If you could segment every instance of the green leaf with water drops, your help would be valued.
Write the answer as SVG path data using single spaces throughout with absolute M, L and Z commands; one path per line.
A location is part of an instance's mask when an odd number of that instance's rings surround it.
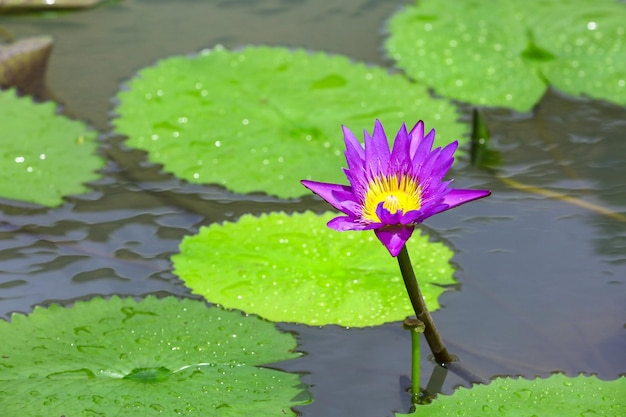
M 81 122 L 70 120 L 55 113 L 57 104 L 50 102 L 37 104 L 29 97 L 17 97 L 13 90 L 0 91 L 0 146 L 2 150 L 0 154 L 0 197 L 17 200 L 21 200 L 47 206 L 56 206 L 63 203 L 62 196 L 87 192 L 88 188 L 83 183 L 95 180 L 100 176 L 95 172 L 104 165 L 104 160 L 96 154 L 97 145 L 96 138 L 98 134 Z
M 409 76 L 434 88 L 436 92 L 445 96 L 474 104 L 509 107 L 519 111 L 527 111 L 540 100 L 549 84 L 566 93 L 577 96 L 584 94 L 626 106 L 626 4 L 613 0 L 530 0 L 523 2 L 504 0 L 481 0 L 454 2 L 443 0 L 421 0 L 414 6 L 410 6 L 394 15 L 389 22 L 390 35 L 385 44 L 388 53 Z
M 172 416 L 179 415 L 226 416 L 296 416 L 290 407 L 307 403 L 311 400 L 296 375 L 260 366 L 297 357 L 295 339 L 289 334 L 279 332 L 272 324 L 256 317 L 208 306 L 200 301 L 172 297 L 160 299 L 151 296 L 141 301 L 113 297 L 108 300 L 97 298 L 65 308 L 55 305 L 45 308 L 38 307 L 29 315 L 13 314 L 10 322 L 0 321 L 0 407 L 3 417 L 100 416 Z
M 377 117 L 389 130 L 388 135 L 394 136 L 404 121 L 411 126 L 422 118 L 428 129 L 436 127 L 438 146 L 458 139 L 465 143 L 468 127 L 458 122 L 455 108 L 445 101 L 433 99 L 424 87 L 409 82 L 401 75 L 390 75 L 385 69 L 352 62 L 346 57 L 281 48 L 248 47 L 235 53 L 219 47 L 192 57 L 171 57 L 141 71 L 118 96 L 117 118 L 112 120 L 118 132 L 129 136 L 127 145 L 147 150 L 150 161 L 164 165 L 165 170 L 194 183 L 218 183 L 236 192 L 245 193 L 259 191 L 286 198 L 304 196 L 307 192 L 298 181 L 303 179 L 332 182 L 345 181 L 343 174 L 337 167 L 345 166 L 344 147 L 341 125 L 346 125 L 358 135 L 365 129 L 371 132 Z
M 326 227 L 326 223 L 337 214 L 327 213 L 321 216 L 308 212 L 300 214 L 273 213 L 257 217 L 247 214 L 234 223 L 215 224 L 201 229 L 197 235 L 186 237 L 181 244 L 180 253 L 172 258 L 175 272 L 193 292 L 204 296 L 208 301 L 259 315 L 273 321 L 303 323 L 313 325 L 337 324 L 352 327 L 370 326 L 401 320 L 413 313 L 396 260 L 391 256 L 371 231 L 361 232 L 337 232 Z M 434 243 L 417 231 L 407 244 L 426 302 L 432 311 L 440 307 L 437 299 L 445 290 L 444 286 L 454 284 L 453 269 L 449 262 L 453 252 L 441 243 Z
M 598 417 L 614 417 L 626 415 L 626 378 L 622 377 L 616 380 L 606 381 L 593 376 L 588 377 L 582 375 L 572 378 L 559 373 L 545 379 L 538 378 L 533 380 L 505 378 L 497 378 L 487 385 L 475 385 L 469 389 L 462 387 L 451 395 L 440 395 L 429 404 L 416 406 L 415 412 L 410 414 L 396 413 L 396 417 L 442 417 L 455 416 L 477 417 L 567 416 Z

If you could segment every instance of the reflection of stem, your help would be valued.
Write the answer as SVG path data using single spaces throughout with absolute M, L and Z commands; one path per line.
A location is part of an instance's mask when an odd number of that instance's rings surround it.
M 433 320 L 426 306 L 412 267 L 408 252 L 405 244 L 397 257 L 399 265 L 409 297 L 414 310 L 418 319 L 424 323 L 425 327 L 424 335 L 437 363 L 442 364 L 446 364 L 453 361 L 452 357 L 448 352 L 437 330 Z
M 443 391 L 443 385 L 448 374 L 448 368 L 435 364 L 433 368 L 432 372 L 424 392 L 424 402 L 428 403 L 438 394 Z
M 408 317 L 404 320 L 403 325 L 411 334 L 411 348 L 412 352 L 411 363 L 411 400 L 412 404 L 419 404 L 421 399 L 420 376 L 420 338 L 425 328 L 424 323 L 418 319 Z
M 606 216 L 622 222 L 626 222 L 626 216 L 603 207 L 583 200 L 560 193 L 548 190 L 543 188 L 527 185 L 508 178 L 497 176 L 501 181 L 510 186 L 519 190 L 526 191 L 567 202 L 604 215 Z

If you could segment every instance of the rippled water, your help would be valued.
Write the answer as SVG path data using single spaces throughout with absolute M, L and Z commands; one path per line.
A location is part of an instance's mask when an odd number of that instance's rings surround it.
M 436 239 L 443 240 L 456 251 L 458 289 L 442 295 L 443 308 L 433 315 L 451 351 L 460 356 L 463 365 L 485 380 L 497 375 L 547 376 L 554 371 L 594 373 L 603 379 L 613 379 L 626 371 L 626 109 L 598 101 L 568 98 L 550 90 L 532 113 L 520 114 L 502 110 L 484 111 L 494 147 L 502 153 L 503 163 L 498 176 L 460 163 L 452 172 L 457 187 L 491 188 L 493 196 L 428 220 L 426 230 Z M 262 195 L 236 195 L 214 186 L 191 185 L 177 180 L 146 163 L 142 152 L 125 148 L 121 138 L 103 134 L 103 151 L 110 159 L 104 178 L 93 185 L 93 193 L 69 199 L 60 209 L 43 210 L 0 200 L 0 316 L 9 319 L 11 311 L 30 312 L 34 305 L 72 301 L 98 294 L 142 295 L 156 293 L 192 296 L 171 272 L 169 256 L 177 251 L 179 240 L 202 225 L 234 219 L 242 214 L 274 211 L 326 210 L 326 205 L 310 196 L 298 201 L 279 200 Z M 89 11 L 45 17 L 26 15 L 0 17 L 0 23 L 18 37 L 46 33 L 56 37 L 48 84 L 70 114 L 107 133 L 112 98 L 120 84 L 137 70 L 167 55 L 190 53 L 220 43 L 230 48 L 248 44 L 286 45 L 345 54 L 358 60 L 388 65 L 381 53 L 383 21 L 404 2 L 355 0 L 340 3 L 329 1 L 127 1 Z M 298 410 L 306 416 L 393 416 L 392 411 L 407 411 L 409 406 L 410 338 L 397 322 L 378 327 L 358 329 L 281 324 L 282 328 L 296 332 L 305 357 L 278 365 L 283 369 L 303 372 L 316 401 Z M 578 201 L 564 201 L 521 188 L 519 184 L 564 194 Z M 466 381 L 451 372 L 442 386 L 445 392 Z M 424 367 L 422 385 L 426 386 L 432 366 Z

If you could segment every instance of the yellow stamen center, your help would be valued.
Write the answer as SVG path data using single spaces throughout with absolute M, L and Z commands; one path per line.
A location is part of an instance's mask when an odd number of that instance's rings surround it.
M 399 211 L 403 213 L 414 210 L 418 210 L 421 206 L 421 189 L 416 178 L 403 175 L 399 177 L 395 175 L 376 178 L 369 182 L 367 191 L 364 200 L 362 212 L 362 217 L 366 220 L 377 222 L 381 221 L 376 213 L 376 209 L 382 201 L 383 207 L 393 214 Z

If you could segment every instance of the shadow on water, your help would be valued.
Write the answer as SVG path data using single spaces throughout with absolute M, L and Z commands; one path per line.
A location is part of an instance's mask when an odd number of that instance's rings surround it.
M 626 109 L 588 99 L 571 99 L 549 90 L 535 111 L 524 115 L 500 109 L 483 110 L 493 147 L 503 155 L 497 176 L 460 162 L 452 171 L 456 188 L 487 188 L 493 191 L 491 198 L 430 219 L 424 228 L 436 240 L 444 241 L 454 249 L 459 287 L 441 296 L 442 308 L 433 315 L 450 351 L 461 358 L 460 364 L 486 381 L 497 375 L 547 376 L 553 372 L 596 374 L 606 380 L 625 373 L 626 222 L 561 200 L 515 188 L 498 177 L 578 198 L 623 215 L 626 211 L 626 141 Z M 177 251 L 179 241 L 202 225 L 236 219 L 242 214 L 275 211 L 326 210 L 326 205 L 312 197 L 287 202 L 260 194 L 238 196 L 219 187 L 186 184 L 145 163 L 143 152 L 126 149 L 119 137 L 104 137 L 105 150 L 110 160 L 103 179 L 93 185 L 93 193 L 71 198 L 59 209 L 43 210 L 0 202 L 0 315 L 6 319 L 12 311 L 29 312 L 33 306 L 58 301 L 64 303 L 98 294 L 140 295 L 158 293 L 190 297 L 190 293 L 171 272 L 170 256 Z M 120 84 L 140 68 L 171 54 L 186 54 L 221 43 L 231 48 L 250 43 L 295 46 L 346 54 L 358 60 L 382 64 L 380 29 L 388 16 L 404 2 L 332 1 L 209 2 L 195 1 L 177 2 L 136 0 L 77 14 L 66 14 L 46 19 L 31 15 L 2 17 L 0 24 L 19 37 L 43 33 L 54 35 L 56 41 L 48 82 L 73 116 L 89 121 L 102 132 L 108 130 L 111 99 Z M 303 381 L 309 385 L 316 401 L 298 410 L 305 416 L 391 416 L 393 411 L 405 412 L 409 409 L 410 338 L 398 322 L 372 328 L 351 329 L 284 324 L 280 327 L 297 335 L 304 357 L 278 365 L 284 370 L 304 372 Z M 431 372 L 439 382 L 442 370 L 429 363 L 423 348 L 422 388 L 428 386 Z M 459 373 L 449 372 L 441 384 L 443 393 L 450 393 L 456 385 L 470 385 Z M 463 117 L 469 119 L 472 110 L 463 109 Z

